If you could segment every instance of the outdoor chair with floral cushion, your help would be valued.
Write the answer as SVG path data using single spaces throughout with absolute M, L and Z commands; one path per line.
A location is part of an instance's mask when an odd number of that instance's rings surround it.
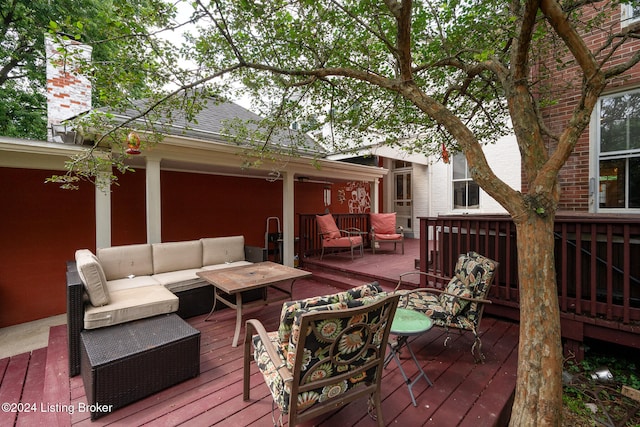
M 381 406 L 380 386 L 385 353 L 390 328 L 399 299 L 399 295 L 389 295 L 383 292 L 376 282 L 343 293 L 284 303 L 279 331 L 267 332 L 259 320 L 253 319 L 247 320 L 244 353 L 244 376 L 243 399 L 249 401 L 251 349 L 253 345 L 253 357 L 269 388 L 273 398 L 273 410 L 277 404 L 280 411 L 280 425 L 284 416 L 288 417 L 288 424 L 292 426 L 338 408 L 360 398 L 369 397 L 370 412 L 380 426 L 384 425 Z
M 336 224 L 335 220 L 331 214 L 316 215 L 316 219 L 321 240 L 322 251 L 320 258 L 321 260 L 326 249 L 350 249 L 352 260 L 354 257 L 354 248 L 359 248 L 361 256 L 363 256 L 363 243 L 362 232 L 356 228 L 352 228 L 345 230 L 340 230 Z
M 432 274 L 421 272 L 411 272 L 402 274 L 394 293 L 401 295 L 400 307 L 416 310 L 424 313 L 430 317 L 435 325 L 444 328 L 447 333 L 445 340 L 445 347 L 450 338 L 450 328 L 454 328 L 460 331 L 471 331 L 475 336 L 471 351 L 476 362 L 484 361 L 479 333 L 479 328 L 485 304 L 492 303 L 487 298 L 490 287 L 496 273 L 498 263 L 475 252 L 459 255 L 454 271 L 454 275 L 444 289 L 429 288 L 402 289 L 403 277 L 412 274 L 427 275 L 427 279 L 440 277 Z
M 375 254 L 376 246 L 382 243 L 393 243 L 395 252 L 397 248 L 397 243 L 401 243 L 402 253 L 404 255 L 404 234 L 403 227 L 396 225 L 396 212 L 392 213 L 370 213 L 371 231 L 370 235 L 372 252 Z

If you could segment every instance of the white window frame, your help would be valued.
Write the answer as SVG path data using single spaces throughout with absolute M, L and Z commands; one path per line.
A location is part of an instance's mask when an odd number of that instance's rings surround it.
M 466 158 L 463 153 L 456 153 L 451 158 L 451 166 L 450 171 L 451 175 L 451 189 L 450 193 L 451 201 L 451 209 L 456 212 L 465 211 L 471 211 L 475 212 L 479 210 L 481 205 L 481 196 L 482 192 L 480 186 L 476 183 L 478 190 L 478 201 L 477 205 L 469 206 L 469 183 L 474 182 L 470 175 Z M 455 184 L 465 182 L 466 198 L 465 196 L 466 205 L 463 207 L 456 207 L 455 194 Z M 454 178 L 454 162 L 459 161 L 464 161 L 465 176 L 462 178 Z
M 634 6 L 630 4 L 621 4 L 621 16 L 620 20 L 622 29 L 630 25 L 640 22 L 640 5 L 637 5 L 634 10 Z
M 640 208 L 634 208 L 626 207 L 622 208 L 616 207 L 600 207 L 600 201 L 602 190 L 600 176 L 600 164 L 601 160 L 607 160 L 628 159 L 636 157 L 640 154 L 640 148 L 601 153 L 601 130 L 600 123 L 602 99 L 623 96 L 627 94 L 640 94 L 640 88 L 635 88 L 623 92 L 613 93 L 601 96 L 592 115 L 590 135 L 594 135 L 590 138 L 591 152 L 590 180 L 589 191 L 591 204 L 593 208 L 589 211 L 601 213 L 615 213 L 640 214 Z M 627 164 L 627 173 L 625 176 L 625 203 L 628 207 L 629 199 L 628 188 L 629 180 L 628 161 Z

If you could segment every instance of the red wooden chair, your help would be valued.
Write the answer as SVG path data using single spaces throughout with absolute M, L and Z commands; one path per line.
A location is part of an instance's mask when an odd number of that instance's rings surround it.
M 380 243 L 394 243 L 394 252 L 397 248 L 397 243 L 401 243 L 402 249 L 402 254 L 404 254 L 404 238 L 403 227 L 399 226 L 396 226 L 396 213 L 370 213 L 371 229 L 371 245 L 373 253 L 375 254 L 376 245 Z
M 350 249 L 352 261 L 354 256 L 354 248 L 359 248 L 361 256 L 363 256 L 363 240 L 361 231 L 355 228 L 351 228 L 347 230 L 340 230 L 337 226 L 335 220 L 330 213 L 325 215 L 316 215 L 317 223 L 321 239 L 322 250 L 320 260 L 323 257 L 325 248 L 334 249 Z

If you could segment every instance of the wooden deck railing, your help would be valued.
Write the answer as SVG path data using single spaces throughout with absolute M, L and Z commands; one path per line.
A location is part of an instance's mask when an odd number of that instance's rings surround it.
M 569 216 L 557 215 L 555 229 L 555 253 L 559 301 L 562 312 L 626 324 L 640 322 L 640 218 L 627 216 L 606 217 L 599 215 L 583 215 Z M 474 250 L 500 262 L 499 273 L 491 297 L 496 305 L 518 310 L 518 262 L 516 248 L 516 228 L 509 217 L 464 215 L 421 218 L 421 269 L 446 277 L 451 277 L 458 253 Z M 517 318 L 517 312 L 509 316 Z
M 316 221 L 316 214 L 300 214 L 299 219 L 299 246 L 298 250 L 301 256 L 301 261 L 306 257 L 320 254 L 322 249 L 320 239 L 319 232 Z M 339 229 L 344 230 L 355 228 L 365 232 L 369 230 L 369 214 L 365 213 L 361 214 L 333 214 Z M 368 236 L 363 235 L 365 247 L 368 245 Z

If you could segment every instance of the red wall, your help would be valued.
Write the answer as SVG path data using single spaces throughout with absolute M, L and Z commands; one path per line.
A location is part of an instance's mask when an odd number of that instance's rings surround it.
M 54 184 L 45 184 L 45 179 L 59 171 L 0 168 L 0 328 L 66 312 L 65 266 L 66 260 L 73 260 L 76 248 L 95 248 L 95 225 L 94 186 L 84 182 L 78 191 L 63 190 Z
M 276 216 L 282 219 L 282 182 L 270 183 L 263 179 L 258 179 L 163 171 L 161 175 L 162 195 L 162 241 L 175 241 L 208 237 L 236 235 L 244 235 L 246 244 L 263 247 L 267 216 Z
M 111 210 L 112 214 L 111 223 L 111 244 L 114 246 L 132 244 L 147 243 L 146 218 L 146 173 L 145 169 L 138 169 L 133 172 L 118 175 L 117 185 L 112 186 L 111 199 Z
M 66 309 L 65 268 L 66 261 L 72 260 L 76 249 L 85 248 L 95 251 L 95 204 L 94 185 L 82 182 L 79 191 L 61 190 L 54 184 L 45 184 L 45 179 L 59 171 L 0 168 L 0 328 L 63 313 Z M 161 171 L 162 241 L 175 241 L 229 235 L 244 235 L 247 244 L 264 247 L 267 217 L 276 216 L 282 221 L 282 181 L 271 182 L 261 179 Z M 146 242 L 145 170 L 141 169 L 118 177 L 118 185 L 111 188 L 112 230 L 112 246 Z M 325 184 L 310 182 L 295 182 L 295 213 L 325 213 L 324 194 Z M 332 203 L 328 210 L 333 213 L 348 213 L 354 187 L 363 185 L 345 182 L 332 185 Z M 294 226 L 297 234 L 298 221 L 296 217 Z

